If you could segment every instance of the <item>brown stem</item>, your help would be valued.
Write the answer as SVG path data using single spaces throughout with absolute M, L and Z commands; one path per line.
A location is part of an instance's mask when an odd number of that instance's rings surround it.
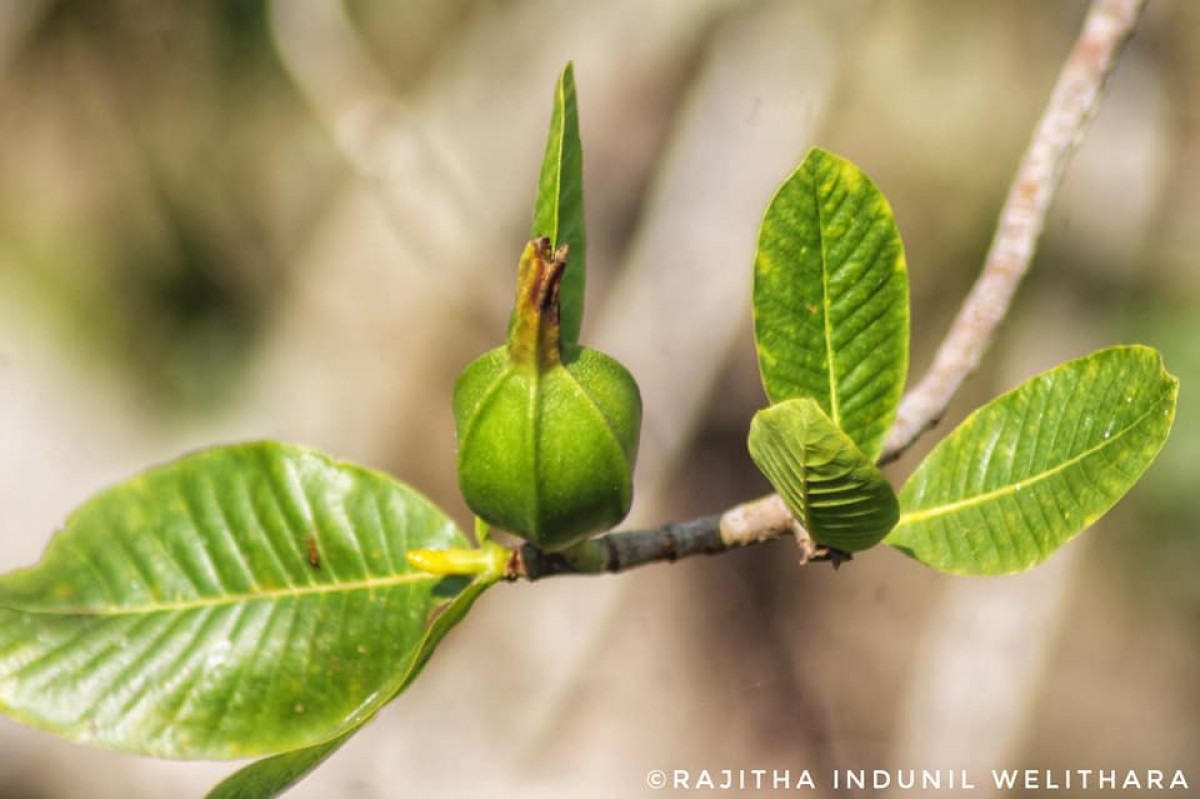
M 547 552 L 527 544 L 513 550 L 507 575 L 510 579 L 525 579 L 531 581 L 554 575 L 615 573 L 648 563 L 663 561 L 672 562 L 681 558 L 699 554 L 718 554 L 729 548 L 720 537 L 719 516 L 709 516 L 682 523 L 671 523 L 656 529 L 612 533 L 587 540 L 563 552 Z
M 786 533 L 796 535 L 800 562 L 829 561 L 836 567 L 850 558 L 848 554 L 814 545 L 805 532 L 794 520 L 776 494 L 735 507 L 723 513 L 645 530 L 619 531 L 589 539 L 565 551 L 548 552 L 527 544 L 513 549 L 506 570 L 506 577 L 511 580 L 523 579 L 531 581 L 557 575 L 619 573 L 638 566 L 664 561 L 670 562 L 697 555 L 716 555 L 737 548 L 772 540 Z
M 965 379 L 976 370 L 1031 263 L 1051 203 L 1068 162 L 1099 105 L 1105 85 L 1114 68 L 1119 53 L 1132 34 L 1147 0 L 1095 0 L 1089 9 L 1080 34 L 1063 67 L 1047 105 L 1021 161 L 998 220 L 998 224 L 981 273 L 942 342 L 928 371 L 902 401 L 879 463 L 895 460 L 925 431 L 938 422 Z

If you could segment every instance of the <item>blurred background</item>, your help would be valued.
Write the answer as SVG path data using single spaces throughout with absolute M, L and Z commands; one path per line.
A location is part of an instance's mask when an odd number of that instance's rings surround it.
M 574 59 L 583 135 L 590 270 L 584 340 L 622 359 L 641 382 L 648 412 L 631 526 L 712 513 L 769 490 L 744 451 L 748 419 L 765 403 L 756 373 L 749 310 L 751 264 L 758 219 L 773 190 L 814 143 L 843 154 L 865 168 L 892 201 L 906 245 L 913 288 L 913 377 L 920 374 L 980 265 L 1012 172 L 1084 15 L 1085 2 L 637 0 L 217 1 L 2 0 L 0 29 L 0 569 L 32 564 L 69 511 L 99 489 L 193 447 L 268 436 L 306 444 L 397 474 L 467 523 L 455 484 L 450 389 L 460 368 L 503 336 L 517 256 L 526 237 L 556 75 Z M 942 433 L 978 404 L 1053 364 L 1117 342 L 1158 346 L 1184 385 L 1175 433 L 1147 477 L 1097 526 L 1030 574 L 990 580 L 950 579 L 881 547 L 839 570 L 799 566 L 787 542 L 618 576 L 496 587 L 445 643 L 422 678 L 291 797 L 648 797 L 647 769 L 812 769 L 825 797 L 831 768 L 1152 768 L 1184 770 L 1200 786 L 1200 512 L 1194 478 L 1200 445 L 1200 3 L 1155 0 L 1120 64 L 1101 112 L 1070 168 L 1032 272 L 996 344 L 941 426 L 888 472 L 898 483 Z M 0 798 L 199 796 L 233 764 L 160 762 L 68 744 L 0 717 Z

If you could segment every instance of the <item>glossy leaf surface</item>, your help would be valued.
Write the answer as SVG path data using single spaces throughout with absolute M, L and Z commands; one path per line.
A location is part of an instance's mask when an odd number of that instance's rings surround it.
M 828 417 L 814 399 L 797 399 L 783 402 L 758 412 L 751 423 L 749 447 L 752 458 L 782 497 L 790 510 L 817 543 L 847 552 L 859 551 L 875 545 L 891 530 L 898 517 L 897 498 L 878 469 Z
M 1020 571 L 1037 564 L 1098 519 L 1131 488 L 1161 449 L 1173 424 L 1178 381 L 1166 372 L 1158 353 L 1144 346 L 1108 348 L 1045 372 L 976 411 L 934 449 L 900 491 L 901 521 L 886 541 L 935 569 L 960 574 L 989 575 Z
M 753 301 L 757 352 L 764 388 L 771 403 L 802 397 L 814 398 L 836 425 L 843 429 L 870 460 L 877 458 L 898 406 L 906 378 L 908 341 L 908 285 L 902 244 L 889 204 L 870 179 L 851 162 L 815 147 L 772 198 L 761 225 L 756 252 Z
M 334 462 L 315 451 L 273 443 L 257 443 L 200 451 L 103 492 L 72 514 L 38 566 L 0 578 L 0 706 L 16 718 L 68 738 L 113 748 L 175 758 L 232 758 L 274 753 L 319 744 L 369 718 L 422 653 L 430 613 L 450 588 L 441 578 L 412 569 L 404 559 L 407 549 L 461 547 L 467 543 L 449 519 L 416 492 L 380 474 Z
M 273 756 L 253 763 L 237 771 L 213 789 L 206 799 L 270 799 L 283 793 L 333 754 L 371 718 L 367 718 L 362 723 L 323 743 Z M 417 655 L 406 672 L 396 674 L 392 697 L 400 693 L 414 680 L 441 640 L 466 614 L 477 598 L 494 583 L 494 579 L 482 577 L 472 582 L 450 600 L 433 621 Z

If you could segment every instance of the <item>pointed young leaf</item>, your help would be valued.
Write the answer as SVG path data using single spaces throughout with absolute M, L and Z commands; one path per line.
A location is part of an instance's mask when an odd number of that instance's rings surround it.
M 407 549 L 463 547 L 467 543 L 451 521 L 419 494 L 389 478 L 298 447 L 264 441 L 194 453 L 101 493 L 73 514 L 38 566 L 0 578 L 0 708 L 20 720 L 64 737 L 112 748 L 174 758 L 234 758 L 274 753 L 318 744 L 370 717 L 400 674 L 422 658 L 428 617 L 450 587 L 443 578 L 410 568 L 405 559 Z
M 276 755 L 253 763 L 239 770 L 221 782 L 207 795 L 206 799 L 271 799 L 281 794 L 313 770 L 334 753 L 372 717 L 367 717 L 363 721 L 332 739 L 316 745 Z M 412 660 L 407 671 L 396 673 L 394 690 L 381 692 L 380 706 L 401 693 L 416 677 L 442 638 L 462 619 L 478 597 L 495 582 L 494 578 L 480 577 L 465 587 L 438 613 L 421 644 L 418 654 Z
M 785 401 L 758 412 L 752 422 L 748 441 L 751 457 L 782 497 L 790 510 L 817 543 L 847 552 L 864 550 L 878 543 L 896 523 L 898 512 L 897 497 L 878 469 L 828 417 L 815 400 L 806 398 Z
M 987 576 L 1024 570 L 1038 563 L 1098 519 L 1130 489 L 1161 449 L 1173 423 L 1178 380 L 1166 372 L 1158 353 L 1144 346 L 1108 348 L 1045 372 L 976 411 L 935 448 L 910 478 L 900 493 L 902 517 L 886 542 L 941 572 Z
M 540 175 L 530 238 L 549 237 L 552 249 L 568 244 L 567 266 L 560 289 L 560 308 L 561 334 L 564 344 L 573 345 L 578 342 L 582 319 L 586 271 L 586 248 L 583 205 L 582 153 L 572 64 L 568 63 L 561 74 L 556 87 L 549 134 Z
M 772 198 L 761 225 L 756 252 L 753 301 L 756 340 L 760 370 L 767 396 L 772 403 L 803 397 L 813 397 L 837 426 L 844 430 L 870 460 L 877 459 L 900 400 L 907 370 L 908 330 L 908 284 L 902 244 L 889 204 L 870 179 L 851 162 L 815 147 Z

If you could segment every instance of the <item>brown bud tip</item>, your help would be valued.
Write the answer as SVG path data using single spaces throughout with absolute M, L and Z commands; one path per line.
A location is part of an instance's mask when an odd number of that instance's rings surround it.
M 548 239 L 541 238 L 538 245 L 545 244 L 544 248 L 539 246 L 537 271 L 532 287 L 532 297 L 533 303 L 543 316 L 552 317 L 557 324 L 559 309 L 559 289 L 566 267 L 565 246 L 552 254 L 549 248 Z
M 542 368 L 560 364 L 559 316 L 559 290 L 566 267 L 567 246 L 552 250 L 549 238 L 543 236 L 531 240 L 526 247 L 518 269 L 518 282 L 514 324 L 510 331 L 508 347 L 515 361 L 538 364 Z

